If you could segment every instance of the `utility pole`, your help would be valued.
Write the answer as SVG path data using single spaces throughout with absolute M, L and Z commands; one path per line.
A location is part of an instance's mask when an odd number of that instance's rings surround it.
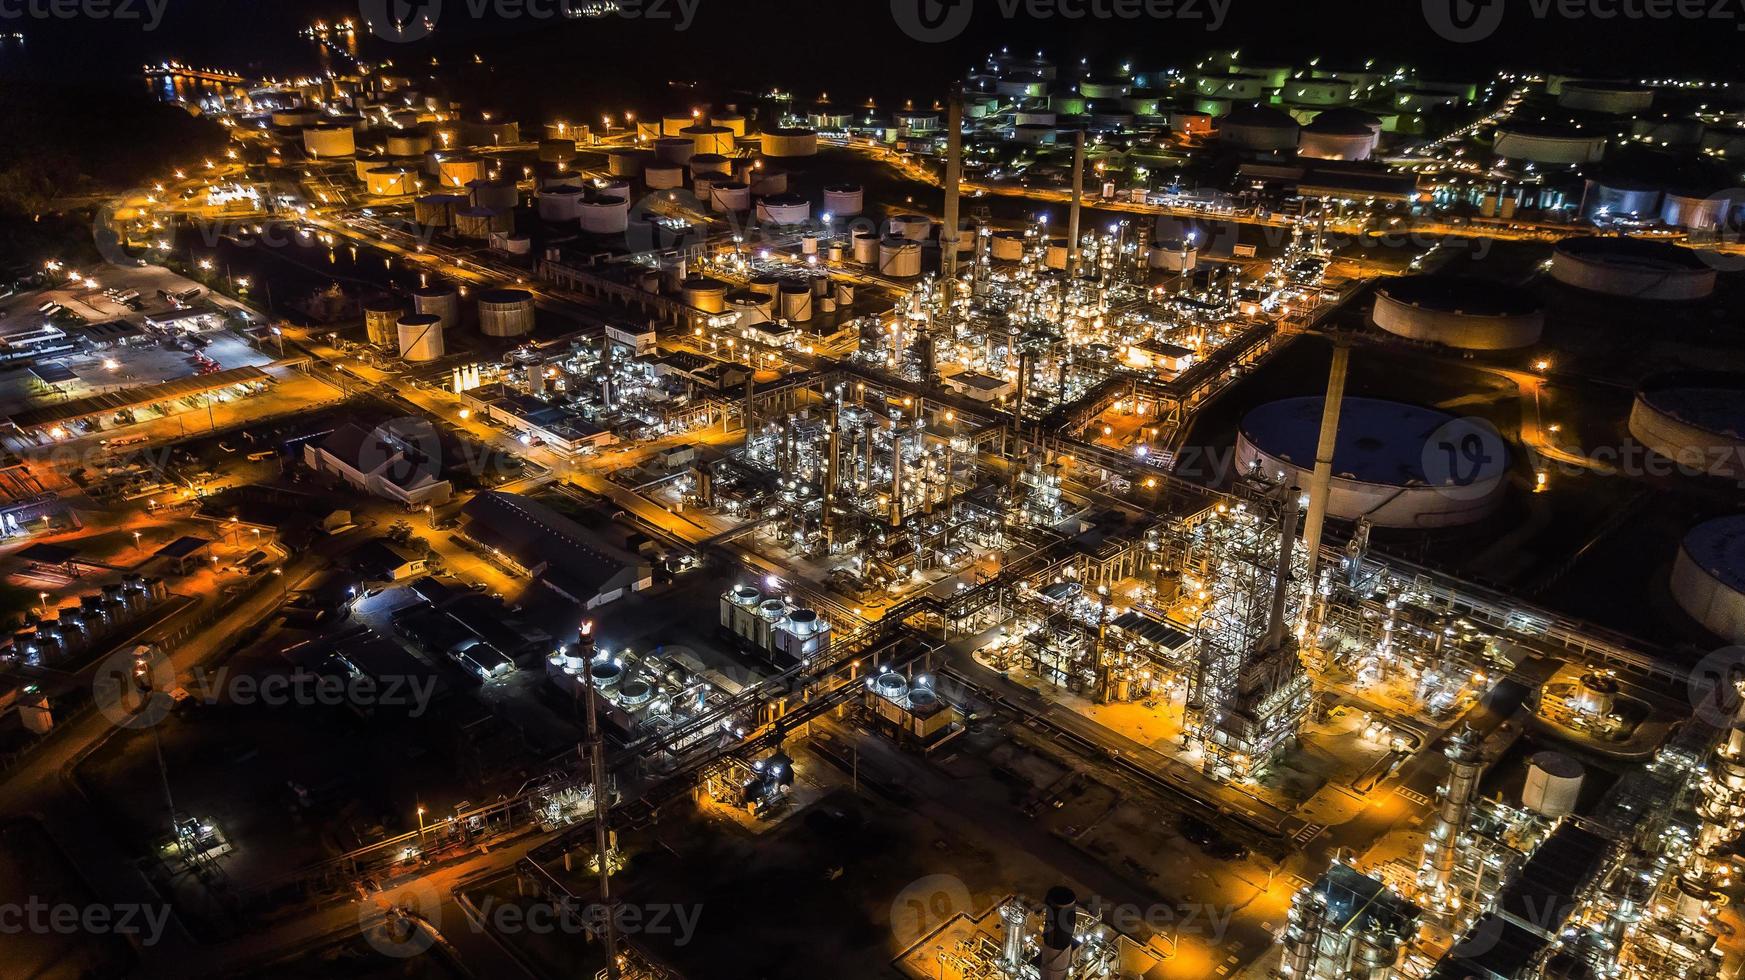
M 592 663 L 594 650 L 593 623 L 589 620 L 581 623 L 579 641 L 584 663 L 586 706 L 586 725 L 594 799 L 595 842 L 598 867 L 600 898 L 604 912 L 604 942 L 607 962 L 606 973 L 608 980 L 619 980 L 616 931 L 610 889 L 609 843 L 610 837 L 608 826 L 610 805 L 606 776 L 603 740 L 599 729 Z

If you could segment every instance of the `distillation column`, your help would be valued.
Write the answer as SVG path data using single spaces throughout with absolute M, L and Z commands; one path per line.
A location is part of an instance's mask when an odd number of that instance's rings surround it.
M 1450 772 L 1441 802 L 1439 818 L 1426 843 L 1425 865 L 1420 874 L 1420 885 L 1431 899 L 1440 904 L 1449 886 L 1456 863 L 1459 838 L 1464 831 L 1469 810 L 1477 797 L 1479 778 L 1483 762 L 1479 741 L 1472 728 L 1462 725 L 1449 739 L 1444 752 L 1450 764 Z

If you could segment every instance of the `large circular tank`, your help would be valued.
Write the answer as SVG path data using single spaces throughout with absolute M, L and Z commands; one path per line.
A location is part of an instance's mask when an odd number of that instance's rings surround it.
M 537 212 L 540 218 L 545 221 L 562 222 L 575 220 L 580 217 L 581 204 L 585 197 L 585 190 L 578 186 L 559 186 L 543 189 L 539 192 L 536 200 Z
M 434 360 L 444 355 L 444 326 L 442 318 L 438 315 L 413 313 L 402 317 L 398 322 L 396 331 L 399 356 L 408 361 L 418 362 Z
M 669 190 L 683 187 L 684 183 L 685 169 L 682 165 L 670 163 L 652 163 L 644 169 L 643 175 L 646 186 L 652 190 Z
M 312 126 L 302 130 L 302 140 L 305 151 L 311 158 L 326 159 L 351 156 L 356 152 L 354 130 L 348 126 Z
M 1568 165 L 1598 161 L 1604 155 L 1607 139 L 1602 132 L 1552 124 L 1530 123 L 1509 123 L 1497 128 L 1493 149 L 1499 157 L 1548 165 Z
M 1438 90 L 1414 88 L 1403 88 L 1395 91 L 1393 104 L 1395 108 L 1404 112 L 1422 113 L 1438 109 L 1451 109 L 1460 107 L 1465 102 L 1458 93 Z
M 789 173 L 781 168 L 764 167 L 752 170 L 748 176 L 748 181 L 752 194 L 756 196 L 765 196 L 788 193 Z
M 1058 132 L 1055 126 L 1051 125 L 1031 124 L 1022 124 L 1014 127 L 1014 139 L 1020 143 L 1039 145 L 1054 144 L 1058 139 Z
M 431 140 L 428 135 L 418 132 L 398 132 L 388 135 L 386 142 L 386 148 L 388 155 L 396 157 L 408 157 L 421 156 L 431 149 Z
M 722 281 L 702 276 L 694 276 L 685 279 L 681 285 L 681 297 L 685 304 L 708 313 L 721 313 L 725 308 L 725 301 L 728 285 Z
M 1675 559 L 1671 575 L 1671 590 L 1680 606 L 1710 632 L 1731 643 L 1745 643 L 1745 515 L 1732 515 L 1703 523 L 1688 532 Z
M 1485 518 L 1500 505 L 1506 488 L 1507 452 L 1498 439 L 1475 456 L 1462 454 L 1454 475 L 1442 471 L 1448 468 L 1440 444 L 1461 445 L 1472 431 L 1471 424 L 1434 409 L 1375 399 L 1347 397 L 1343 402 L 1334 459 L 1328 515 L 1343 520 L 1366 518 L 1377 527 L 1432 528 L 1469 524 Z M 1271 402 L 1249 412 L 1239 427 L 1236 458 L 1241 470 L 1256 464 L 1268 475 L 1284 474 L 1286 480 L 1306 489 L 1314 462 L 1325 398 L 1312 396 Z
M 1057 91 L 1050 93 L 1047 105 L 1049 120 L 1017 120 L 1043 122 L 1052 125 L 1057 114 L 1080 115 L 1086 111 L 1087 100 L 1076 92 Z M 1030 113 L 1020 112 L 1016 115 L 1029 115 Z
M 864 190 L 861 185 L 848 183 L 828 184 L 823 189 L 823 213 L 838 217 L 854 216 L 861 214 L 864 208 Z
M 649 151 L 626 147 L 612 148 L 607 153 L 608 172 L 614 176 L 633 177 L 641 174 L 646 164 L 653 156 Z
M 742 181 L 726 181 L 711 184 L 711 210 L 718 212 L 742 212 L 750 208 L 750 186 Z
M 1539 303 L 1527 292 L 1500 282 L 1448 276 L 1410 276 L 1386 280 L 1377 289 L 1372 319 L 1375 325 L 1399 337 L 1468 350 L 1504 350 L 1529 346 L 1539 341 L 1544 325 L 1544 313 Z
M 511 211 L 519 205 L 519 189 L 515 181 L 506 179 L 483 179 L 468 183 L 468 190 L 473 204 L 477 206 Z
M 1526 780 L 1522 793 L 1522 803 L 1528 808 L 1553 819 L 1574 813 L 1584 778 L 1584 770 L 1580 763 L 1565 754 L 1553 751 L 1541 751 L 1530 757 Z
M 1137 116 L 1156 116 L 1160 115 L 1161 100 L 1158 96 L 1135 91 L 1121 101 L 1129 111 Z
M 817 154 L 817 133 L 814 129 L 798 127 L 783 127 L 766 131 L 762 134 L 761 145 L 763 155 L 767 157 L 782 158 L 809 157 Z
M 1665 114 L 1660 118 L 1641 118 L 1632 120 L 1630 130 L 1631 136 L 1645 141 L 1652 146 L 1689 147 L 1699 146 L 1708 129 L 1703 121 L 1694 117 Z
M 519 125 L 517 121 L 507 120 L 480 119 L 466 123 L 465 127 L 466 137 L 471 144 L 477 146 L 510 146 L 520 142 Z
M 1285 102 L 1305 106 L 1333 106 L 1346 104 L 1354 98 L 1354 87 L 1350 81 L 1332 78 L 1303 78 L 1286 81 L 1279 93 Z
M 694 174 L 692 184 L 693 194 L 698 201 L 713 206 L 713 191 L 715 186 L 733 182 L 734 178 L 728 174 L 719 172 Z
M 897 237 L 888 237 L 880 242 L 878 248 L 878 270 L 881 274 L 895 278 L 907 278 L 917 276 L 921 273 L 921 245 L 912 239 Z
M 1172 239 L 1151 244 L 1147 253 L 1148 267 L 1176 273 L 1191 272 L 1197 267 L 1197 245 L 1182 239 Z
M 1260 99 L 1265 93 L 1268 82 L 1263 76 L 1234 73 L 1199 75 L 1194 81 L 1196 93 L 1203 97 L 1244 101 Z
M 1069 240 L 1065 238 L 1054 238 L 1048 240 L 1044 252 L 1044 264 L 1046 268 L 1056 270 L 1065 270 L 1070 259 Z
M 412 296 L 414 313 L 434 315 L 440 318 L 445 331 L 458 328 L 460 312 L 458 292 L 454 286 L 434 285 L 413 290 Z
M 1300 130 L 1298 151 L 1301 156 L 1317 159 L 1348 161 L 1368 160 L 1375 149 L 1377 138 L 1375 132 L 1365 125 L 1322 120 L 1318 118 Z
M 1704 231 L 1721 227 L 1726 224 L 1730 214 L 1739 206 L 1739 201 L 1724 194 L 1704 194 L 1686 191 L 1668 191 L 1664 196 L 1660 217 L 1661 222 L 1670 227 Z
M 722 113 L 712 113 L 709 117 L 709 125 L 729 130 L 735 138 L 745 136 L 747 120 L 744 116 L 735 112 L 724 112 Z
M 810 202 L 804 197 L 797 194 L 774 194 L 760 200 L 757 207 L 757 215 L 760 221 L 781 225 L 790 225 L 802 223 L 810 218 Z
M 684 128 L 679 135 L 688 138 L 692 141 L 695 153 L 726 155 L 734 151 L 735 141 L 733 132 L 728 128 L 710 125 L 697 125 Z
M 513 231 L 513 212 L 491 208 L 474 206 L 458 209 L 455 214 L 455 226 L 457 233 L 464 237 L 481 239 L 489 238 L 492 233 Z
M 579 201 L 578 212 L 581 231 L 597 234 L 620 234 L 626 231 L 628 224 L 629 202 L 627 198 L 614 195 L 603 195 Z
M 683 130 L 696 124 L 699 117 L 697 113 L 690 111 L 674 111 L 662 115 L 659 132 L 661 136 L 678 136 Z
M 1040 110 L 1021 110 L 1013 113 L 1013 123 L 1017 126 L 1036 126 L 1053 127 L 1057 125 L 1058 119 L 1056 112 Z
M 393 348 L 396 336 L 395 326 L 405 312 L 400 301 L 391 297 L 379 297 L 364 303 L 364 318 L 367 340 L 373 345 L 384 348 Z
M 1588 218 L 1623 217 L 1652 220 L 1661 213 L 1661 188 L 1655 184 L 1614 176 L 1587 179 L 1584 186 L 1583 215 Z
M 1745 376 L 1705 372 L 1690 372 L 1649 378 L 1637 391 L 1627 426 L 1634 439 L 1677 465 L 1679 472 L 1693 474 L 1701 473 L 1735 480 L 1745 478 Z
M 1025 242 L 1024 232 L 1013 230 L 1002 230 L 992 233 L 990 244 L 991 257 L 997 260 L 1017 261 L 1022 259 Z
M 312 126 L 320 121 L 321 115 L 317 110 L 306 108 L 292 108 L 273 111 L 270 115 L 270 119 L 273 126 L 286 129 L 307 127 Z
M 712 173 L 731 174 L 732 161 L 729 157 L 719 154 L 695 154 L 687 161 L 691 174 L 695 176 Z
M 418 224 L 430 227 L 447 227 L 453 224 L 455 213 L 461 208 L 469 206 L 468 198 L 462 195 L 450 194 L 432 194 L 420 197 L 414 203 L 414 217 Z
M 572 139 L 560 138 L 547 138 L 540 141 L 538 147 L 538 159 L 545 162 L 554 163 L 562 165 L 567 164 L 577 156 L 578 151 L 576 142 Z
M 797 323 L 809 322 L 812 318 L 814 305 L 814 292 L 809 282 L 783 282 L 778 291 L 778 304 L 781 317 Z
M 893 216 L 888 220 L 888 232 L 890 236 L 903 238 L 913 241 L 921 242 L 930 239 L 932 230 L 932 220 L 924 215 L 906 213 Z
M 1298 142 L 1300 126 L 1288 114 L 1269 107 L 1251 106 L 1232 109 L 1219 123 L 1219 134 L 1223 141 L 1242 148 L 1261 152 L 1280 151 L 1295 148 Z
M 1130 92 L 1130 83 L 1124 79 L 1103 77 L 1099 78 L 1087 78 L 1079 83 L 1078 90 L 1086 99 L 1116 99 L 1125 97 Z
M 437 174 L 440 185 L 446 188 L 466 188 L 473 182 L 483 179 L 485 175 L 483 161 L 477 157 L 465 156 L 445 156 L 438 161 Z
M 382 197 L 399 196 L 413 193 L 417 190 L 418 172 L 415 168 L 399 166 L 386 166 L 370 168 L 366 176 L 366 190 L 369 195 Z
M 872 232 L 860 231 L 854 233 L 851 240 L 852 244 L 852 255 L 855 262 L 864 265 L 872 265 L 878 262 L 879 252 L 880 236 Z
M 1565 81 L 1557 103 L 1564 108 L 1617 115 L 1640 113 L 1651 108 L 1654 100 L 1653 89 L 1633 84 L 1596 81 Z
M 681 136 L 661 137 L 654 142 L 653 152 L 655 160 L 670 164 L 687 164 L 696 152 L 696 145 L 693 139 Z
M 906 110 L 895 113 L 895 120 L 900 129 L 911 134 L 923 134 L 937 132 L 941 127 L 941 117 L 937 112 L 918 110 Z
M 1702 138 L 1701 147 L 1704 151 L 1727 158 L 1734 159 L 1745 157 L 1745 126 L 1717 126 L 1707 130 Z
M 1695 251 L 1669 243 L 1635 238 L 1585 236 L 1563 239 L 1554 249 L 1550 275 L 1559 282 L 1596 293 L 1646 300 L 1691 300 L 1705 298 L 1714 292 L 1717 278 L 1716 269 L 1704 263 Z
M 1214 116 L 1208 113 L 1188 110 L 1172 110 L 1168 117 L 1168 124 L 1171 131 L 1188 136 L 1209 136 L 1214 130 Z
M 535 303 L 531 294 L 524 290 L 516 289 L 493 289 L 480 293 L 478 298 L 479 323 L 481 334 L 494 337 L 514 337 L 526 335 L 533 330 L 535 317 Z

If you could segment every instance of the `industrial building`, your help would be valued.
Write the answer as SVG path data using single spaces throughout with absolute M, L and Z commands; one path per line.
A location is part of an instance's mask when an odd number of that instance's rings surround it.
M 463 535 L 489 552 L 492 557 L 587 609 L 596 608 L 653 584 L 651 564 L 535 499 L 503 491 L 485 491 L 477 495 L 462 508 Z

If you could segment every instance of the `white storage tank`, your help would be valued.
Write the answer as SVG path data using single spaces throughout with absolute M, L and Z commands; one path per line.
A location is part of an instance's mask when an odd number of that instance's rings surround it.
M 669 190 L 682 187 L 684 183 L 685 168 L 679 164 L 661 163 L 653 163 L 644 169 L 644 180 L 647 187 L 652 190 Z
M 1254 106 L 1233 109 L 1219 121 L 1219 134 L 1223 141 L 1241 148 L 1261 152 L 1281 151 L 1295 148 L 1298 144 L 1300 128 L 1294 119 L 1284 112 L 1267 107 Z
M 685 128 L 679 135 L 691 139 L 695 153 L 726 155 L 734 152 L 735 142 L 733 131 L 724 127 L 709 125 L 699 125 Z
M 1731 515 L 1700 524 L 1687 534 L 1675 559 L 1671 575 L 1671 590 L 1680 607 L 1707 630 L 1728 643 L 1745 643 L 1745 515 Z
M 1627 427 L 1632 437 L 1650 450 L 1677 464 L 1678 472 L 1691 475 L 1702 474 L 1735 481 L 1745 479 L 1745 377 L 1721 372 L 1687 371 L 1656 376 L 1643 381 L 1636 393 Z
M 414 203 L 414 215 L 416 223 L 429 227 L 450 227 L 454 222 L 455 213 L 460 209 L 469 206 L 468 199 L 464 196 L 452 194 L 431 194 L 418 198 Z
M 693 140 L 682 136 L 662 137 L 655 141 L 653 149 L 654 159 L 667 164 L 687 164 L 695 153 L 695 144 Z
M 1174 273 L 1191 272 L 1197 267 L 1197 245 L 1182 239 L 1171 239 L 1152 244 L 1147 255 L 1148 267 Z
M 1054 238 L 1047 242 L 1044 253 L 1044 264 L 1046 268 L 1056 270 L 1064 270 L 1067 266 L 1069 258 L 1069 241 L 1064 238 Z
M 991 257 L 997 260 L 1017 261 L 1022 259 L 1026 237 L 1023 232 L 1014 230 L 1003 230 L 992 233 L 990 247 Z
M 519 205 L 519 188 L 515 181 L 504 179 L 475 180 L 467 185 L 473 205 L 507 211 L 512 210 Z
M 1668 191 L 1664 197 L 1660 220 L 1666 226 L 1696 230 L 1710 230 L 1724 225 L 1729 214 L 1738 207 L 1738 202 L 1723 195 L 1701 195 L 1693 193 Z
M 685 279 L 681 285 L 681 296 L 684 304 L 707 313 L 720 313 L 724 311 L 728 286 L 722 281 L 702 276 L 695 276 Z
M 893 216 L 888 220 L 888 235 L 918 242 L 926 241 L 932 236 L 932 219 L 922 215 L 907 213 Z
M 404 310 L 400 301 L 390 297 L 380 297 L 364 303 L 364 318 L 367 339 L 370 344 L 386 349 L 391 349 L 395 343 L 395 325 L 404 314 Z
M 446 188 L 465 188 L 474 182 L 485 178 L 484 162 L 477 157 L 444 155 L 439 159 L 437 173 L 440 185 Z
M 1020 143 L 1032 145 L 1054 144 L 1058 138 L 1058 132 L 1053 125 L 1024 124 L 1014 126 L 1014 139 Z
M 688 166 L 693 177 L 706 174 L 717 173 L 731 175 L 732 169 L 732 162 L 729 157 L 719 154 L 695 154 L 688 159 Z
M 861 214 L 864 208 L 864 190 L 861 185 L 848 183 L 828 184 L 823 189 L 823 208 L 825 213 L 837 217 L 855 216 Z
M 1632 115 L 1650 110 L 1654 101 L 1653 89 L 1633 84 L 1596 81 L 1569 81 L 1564 83 L 1558 97 L 1558 105 L 1568 109 L 1617 115 Z
M 660 126 L 660 135 L 669 137 L 679 136 L 683 130 L 696 124 L 698 116 L 693 112 L 672 112 L 662 115 Z
M 1575 813 L 1584 777 L 1584 769 L 1577 761 L 1562 753 L 1551 751 L 1541 751 L 1531 756 L 1521 800 L 1525 807 L 1553 819 Z
M 1279 92 L 1286 103 L 1307 106 L 1331 106 L 1344 105 L 1354 98 L 1354 89 L 1352 83 L 1343 79 L 1323 78 L 1306 78 L 1287 81 Z
M 713 190 L 718 185 L 731 183 L 735 180 L 731 175 L 721 172 L 694 174 L 692 183 L 694 195 L 699 202 L 707 203 L 713 209 Z
M 542 220 L 556 222 L 565 222 L 579 219 L 581 211 L 581 204 L 585 196 L 584 188 L 575 186 L 558 186 L 541 190 L 537 196 L 537 212 Z
M 1502 502 L 1507 489 L 1508 452 L 1499 439 L 1469 466 L 1450 473 L 1437 444 L 1478 432 L 1451 415 L 1438 410 L 1377 399 L 1345 397 L 1335 447 L 1328 515 L 1340 520 L 1366 519 L 1377 527 L 1426 529 L 1467 525 L 1491 515 Z M 1246 414 L 1239 427 L 1236 460 L 1241 471 L 1255 465 L 1269 477 L 1282 476 L 1306 487 L 1313 468 L 1325 398 L 1311 395 L 1263 404 Z
M 398 348 L 400 357 L 408 361 L 417 362 L 432 361 L 444 355 L 444 326 L 441 317 L 433 314 L 418 314 L 414 313 L 401 318 L 397 325 Z
M 312 126 L 320 121 L 321 115 L 318 111 L 306 108 L 274 110 L 270 116 L 271 122 L 274 127 L 285 129 L 301 128 Z
M 753 196 L 766 196 L 787 193 L 789 176 L 787 171 L 779 168 L 761 167 L 752 169 L 747 177 Z
M 814 129 L 799 127 L 783 127 L 766 131 L 762 134 L 761 145 L 763 156 L 775 158 L 793 158 L 814 156 L 817 152 L 817 133 Z
M 418 171 L 412 168 L 395 166 L 371 168 L 367 173 L 366 186 L 368 195 L 381 197 L 400 196 L 415 193 L 417 189 Z
M 1464 277 L 1442 276 L 1406 276 L 1383 281 L 1377 289 L 1372 319 L 1375 325 L 1399 337 L 1466 350 L 1506 350 L 1529 346 L 1539 341 L 1545 324 L 1544 310 L 1535 298 L 1524 290 L 1501 282 Z
M 1200 75 L 1195 80 L 1195 89 L 1198 95 L 1205 98 L 1245 101 L 1257 100 L 1263 97 L 1267 88 L 1267 79 L 1260 76 L 1238 73 Z
M 434 315 L 441 319 L 444 330 L 458 329 L 459 324 L 460 308 L 458 291 L 454 286 L 437 285 L 415 289 L 412 294 L 414 312 L 422 314 Z
M 305 151 L 310 157 L 317 159 L 328 159 L 352 156 L 355 152 L 355 131 L 348 126 L 312 126 L 302 130 L 302 140 Z
M 727 129 L 736 138 L 745 136 L 746 130 L 746 120 L 744 116 L 735 112 L 725 112 L 718 114 L 710 114 L 709 121 L 711 126 Z
M 648 151 L 632 148 L 620 147 L 609 150 L 607 154 L 608 172 L 614 176 L 627 177 L 639 176 L 652 156 Z
M 759 220 L 780 225 L 790 225 L 799 224 L 808 220 L 810 216 L 810 204 L 806 198 L 797 194 L 775 194 L 763 198 L 758 202 L 757 215 Z
M 1089 78 L 1079 82 L 1078 91 L 1088 99 L 1116 99 L 1123 98 L 1130 92 L 1130 85 L 1126 80 L 1117 78 Z
M 1357 122 L 1350 122 L 1325 118 L 1329 115 L 1324 113 L 1301 130 L 1298 149 L 1301 156 L 1316 159 L 1339 161 L 1362 161 L 1370 158 L 1377 144 L 1379 120 L 1375 129 Z
M 879 254 L 880 236 L 872 232 L 860 231 L 854 233 L 852 237 L 852 253 L 854 261 L 860 264 L 870 266 L 878 262 Z
M 578 206 L 581 231 L 597 234 L 620 234 L 626 231 L 628 224 L 629 201 L 624 197 L 613 195 L 603 195 L 581 201 Z
M 1661 187 L 1650 183 L 1622 178 L 1589 178 L 1585 183 L 1583 217 L 1628 217 L 1639 220 L 1653 220 L 1661 214 Z
M 1718 270 L 1704 262 L 1695 251 L 1667 242 L 1643 239 L 1584 236 L 1562 239 L 1554 249 L 1551 270 L 1553 280 L 1592 292 L 1639 300 L 1680 301 L 1706 298 L 1714 292 Z
M 1552 124 L 1526 123 L 1509 123 L 1497 128 L 1493 148 L 1497 156 L 1548 165 L 1570 165 L 1599 161 L 1604 154 L 1607 141 L 1605 133 Z
M 899 237 L 890 237 L 881 241 L 878 246 L 878 271 L 883 275 L 895 278 L 911 278 L 921 274 L 921 247 L 919 243 L 911 239 Z
M 792 322 L 801 323 L 808 322 L 812 319 L 815 296 L 809 283 L 788 281 L 781 284 L 778 293 L 780 316 Z
M 712 183 L 710 189 L 712 210 L 723 213 L 732 212 L 743 212 L 750 208 L 750 188 L 748 184 L 738 181 L 727 181 L 718 183 Z
M 1013 122 L 1015 126 L 1043 126 L 1052 128 L 1058 124 L 1057 114 L 1052 111 L 1036 110 L 1016 111 L 1013 116 Z
M 513 212 L 476 206 L 459 209 L 455 216 L 455 226 L 457 233 L 464 237 L 480 239 L 488 239 L 492 233 L 505 233 L 513 230 Z
M 388 135 L 386 143 L 386 150 L 391 157 L 412 157 L 421 156 L 431 150 L 431 138 L 423 133 L 413 132 L 399 132 Z
M 493 337 L 517 337 L 526 335 L 533 330 L 535 317 L 535 304 L 533 296 L 525 290 L 515 289 L 493 289 L 481 293 L 478 298 L 479 327 L 482 334 Z

